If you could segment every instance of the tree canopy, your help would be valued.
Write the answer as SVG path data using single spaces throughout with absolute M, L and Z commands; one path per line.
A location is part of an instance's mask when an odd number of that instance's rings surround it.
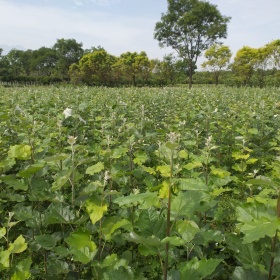
M 204 1 L 196 0 L 168 0 L 168 10 L 166 14 L 162 14 L 161 21 L 156 23 L 154 36 L 159 42 L 160 46 L 165 46 L 172 47 L 179 55 L 179 56 L 189 63 L 189 86 L 192 86 L 193 65 L 196 65 L 197 60 L 204 50 L 208 49 L 208 47 L 217 42 L 222 38 L 226 38 L 227 34 L 227 24 L 231 18 L 222 15 L 217 8 L 217 6 Z

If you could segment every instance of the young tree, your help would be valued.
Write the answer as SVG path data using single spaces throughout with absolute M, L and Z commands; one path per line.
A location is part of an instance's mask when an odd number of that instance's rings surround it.
M 232 54 L 228 46 L 226 46 L 219 44 L 214 44 L 207 50 L 206 50 L 205 54 L 204 54 L 207 60 L 201 65 L 203 68 L 208 69 L 214 74 L 215 84 L 218 85 L 219 81 L 219 77 L 222 70 L 226 68 L 229 64 Z
M 156 23 L 154 36 L 159 42 L 160 46 L 171 46 L 179 55 L 179 56 L 189 63 L 189 87 L 192 87 L 193 65 L 196 65 L 197 60 L 201 53 L 214 43 L 217 43 L 220 38 L 226 38 L 227 34 L 227 24 L 231 18 L 222 15 L 217 8 L 217 6 L 201 0 L 168 0 L 168 10 L 166 14 L 163 14 L 160 21 Z

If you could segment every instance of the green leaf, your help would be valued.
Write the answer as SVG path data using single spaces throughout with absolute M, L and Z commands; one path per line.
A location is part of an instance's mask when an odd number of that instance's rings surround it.
M 46 215 L 46 223 L 51 224 L 67 224 L 73 222 L 75 219 L 76 218 L 75 213 L 73 210 L 71 210 L 70 206 L 65 206 L 64 204 L 60 203 L 53 203 L 47 208 Z
M 113 270 L 105 271 L 102 276 L 102 280 L 117 280 L 132 279 L 136 279 L 133 274 L 131 270 L 129 269 L 125 270 L 127 269 L 123 267 L 121 267 L 117 270 Z
M 28 178 L 32 176 L 34 174 L 40 171 L 44 168 L 45 164 L 46 163 L 36 163 L 38 164 L 34 164 L 29 166 L 25 169 L 20 171 L 18 174 L 20 177 Z
M 219 264 L 222 260 L 223 259 L 207 259 L 203 258 L 202 260 L 198 260 L 196 256 L 188 262 L 181 264 L 180 267 L 181 279 L 201 280 L 213 273 Z
M 73 259 L 78 262 L 80 262 L 84 264 L 86 264 L 92 261 L 92 260 L 96 254 L 96 251 L 92 252 L 88 247 L 85 247 L 80 249 L 74 248 L 70 248 L 70 253 L 73 254 Z
M 209 230 L 202 229 L 196 234 L 195 238 L 196 244 L 205 246 L 210 242 L 221 243 L 224 239 L 224 235 L 219 230 L 215 230 L 207 229 Z
M 246 270 L 250 270 L 251 269 L 257 271 L 261 271 L 265 272 L 265 268 L 261 261 L 262 256 L 260 253 L 261 249 L 262 250 L 260 245 L 254 242 L 247 244 L 243 244 L 240 240 L 240 236 L 234 235 L 232 234 L 227 236 L 226 240 L 227 244 L 229 250 L 233 252 L 234 257 L 239 261 Z
M 181 246 L 185 244 L 186 243 L 185 240 L 184 240 L 181 238 L 177 236 L 172 236 L 174 237 L 168 237 L 164 238 L 161 242 L 164 244 L 168 243 L 173 246 Z
M 110 269 L 118 270 L 121 267 L 127 267 L 127 261 L 123 259 L 118 259 L 118 255 L 116 254 L 112 254 L 108 256 L 104 259 L 104 260 L 102 264 L 100 265 L 102 268 L 106 267 L 110 267 Z
M 6 228 L 0 228 L 0 239 L 3 238 L 6 234 Z
M 172 198 L 171 208 L 171 212 L 172 216 L 176 219 L 181 216 L 190 217 L 195 210 L 199 209 L 200 205 L 200 204 L 203 200 L 205 195 L 201 192 L 195 191 L 188 191 L 184 192 L 180 192 L 177 196 Z
M 247 168 L 247 164 L 243 162 L 239 163 L 237 163 L 232 166 L 233 169 L 239 172 L 245 172 Z
M 38 236 L 34 236 L 34 238 L 39 245 L 43 248 L 47 250 L 51 250 L 56 246 L 56 242 L 57 242 L 56 238 L 51 235 L 36 235 Z
M 261 274 L 255 271 L 246 269 L 242 267 L 238 266 L 239 267 L 236 267 L 233 274 L 231 279 L 234 280 L 266 280 L 267 278 L 267 276 Z
M 27 242 L 26 244 L 25 240 L 21 234 L 14 242 L 9 244 L 9 246 L 8 251 L 12 254 L 16 253 L 20 253 L 26 250 L 27 248 Z
M 135 159 L 134 157 L 133 161 L 135 164 L 141 165 L 146 162 L 149 159 L 148 155 L 144 152 L 142 151 L 138 151 L 134 153 Z
M 81 249 L 85 247 L 91 248 L 89 249 L 92 251 L 94 251 L 96 249 L 96 245 L 91 240 L 91 235 L 89 231 L 83 228 L 80 228 L 74 232 L 71 233 L 69 237 L 65 240 L 68 245 L 77 249 Z
M 25 259 L 19 262 L 16 266 L 16 272 L 12 275 L 11 280 L 25 280 L 30 278 L 31 276 L 30 269 L 32 262 L 32 260 L 30 256 Z
M 241 207 L 239 205 L 236 209 L 237 217 L 238 221 L 239 221 L 246 224 L 254 220 L 265 219 L 269 220 L 273 220 L 276 216 L 276 211 L 268 205 L 264 205 L 259 203 L 251 204 L 246 204 Z
M 101 200 L 100 198 L 94 195 L 93 195 L 88 199 L 87 199 L 85 204 L 86 210 L 89 215 L 92 222 L 94 224 L 102 218 L 105 212 L 107 212 L 107 210 L 108 206 L 106 202 Z
M 199 161 L 194 161 L 192 162 L 187 164 L 182 167 L 186 169 L 188 170 L 192 170 L 193 169 L 202 167 L 202 163 Z
M 9 158 L 13 158 L 21 160 L 27 160 L 31 158 L 31 146 L 23 144 L 21 144 L 19 145 L 11 146 L 8 152 L 8 156 Z
M 181 179 L 173 179 L 172 181 L 176 182 L 181 190 L 190 190 L 201 191 L 205 191 L 209 190 L 209 188 L 202 180 L 198 178 L 194 179 L 194 178 L 183 179 L 179 178 Z
M 68 181 L 72 173 L 72 171 L 62 171 L 57 174 L 57 178 L 53 183 L 51 189 L 52 191 L 56 191 L 62 188 Z
M 69 155 L 65 154 L 55 154 L 55 155 L 47 157 L 44 158 L 44 161 L 49 162 L 53 162 L 62 161 L 66 159 Z
M 126 239 L 127 240 L 138 244 L 142 244 L 146 246 L 156 246 L 154 247 L 160 246 L 162 245 L 160 239 L 154 236 L 151 236 L 147 238 L 143 237 L 139 235 L 134 232 L 130 232 L 129 234 L 124 234 L 124 236 Z
M 98 163 L 92 166 L 87 168 L 86 170 L 86 174 L 92 175 L 100 172 L 103 170 L 104 170 L 104 163 L 100 162 L 98 162 Z
M 110 240 L 113 233 L 118 229 L 123 227 L 132 229 L 131 227 L 131 223 L 127 220 L 123 219 L 119 217 L 110 217 L 106 219 L 105 220 L 102 225 L 102 232 L 104 235 L 106 240 Z
M 183 220 L 179 220 L 176 224 L 176 228 L 178 232 L 186 243 L 191 241 L 200 230 L 197 224 L 193 221 Z
M 275 219 L 271 220 L 271 221 L 264 218 L 261 219 L 248 222 L 242 226 L 241 225 L 240 231 L 244 233 L 245 235 L 243 239 L 243 244 L 247 244 L 252 242 L 257 241 L 261 238 L 266 237 L 264 236 L 274 237 L 276 233 L 276 230 L 280 230 L 280 221 L 275 216 Z
M 246 163 L 246 164 L 250 165 L 251 164 L 257 163 L 256 162 L 259 160 L 255 158 L 251 158 L 247 160 Z
M 67 262 L 66 261 L 62 261 L 56 258 L 48 258 L 48 265 L 49 273 L 55 276 L 61 274 L 65 274 L 69 272 L 69 266 Z M 60 256 L 61 258 L 61 255 Z
M 5 269 L 8 268 L 9 268 L 9 264 L 11 263 L 9 261 L 10 257 L 10 253 L 11 255 L 10 251 L 7 250 L 1 251 L 1 247 L 0 250 L 0 271 Z
M 151 167 L 147 167 L 143 165 L 141 166 L 143 170 L 152 175 L 155 175 L 156 173 L 156 171 Z
M 217 176 L 221 178 L 224 178 L 229 176 L 232 174 L 228 171 L 220 168 L 216 168 L 215 166 L 212 166 L 210 167 L 211 171 L 212 174 Z
M 233 152 L 232 155 L 233 158 L 237 160 L 240 159 L 245 159 L 245 160 L 249 158 L 250 156 L 250 154 L 245 154 L 240 151 L 236 151 L 238 152 Z
M 161 214 L 160 211 L 155 210 L 155 208 L 151 207 L 151 208 L 143 210 L 141 210 L 140 214 L 137 220 L 134 225 L 139 230 L 139 234 L 142 236 L 147 237 L 153 236 L 157 237 L 161 239 L 167 235 L 165 235 L 166 223 L 164 218 Z
M 143 203 L 148 200 L 158 201 L 157 193 L 153 192 L 145 192 L 147 193 L 135 194 L 136 195 L 132 194 L 131 195 L 117 198 L 114 201 L 114 203 L 116 203 L 120 206 L 125 206 L 129 207 L 133 204 L 139 203 Z
M 124 147 L 119 147 L 115 149 L 114 149 L 111 156 L 113 159 L 117 159 L 122 157 L 123 156 L 128 152 L 128 148 Z
M 260 186 L 276 186 L 276 184 L 270 180 L 268 179 L 263 179 L 258 178 L 254 179 L 251 179 L 246 182 L 249 184 Z
M 95 244 L 91 239 L 91 235 L 89 231 L 85 229 L 81 228 L 80 228 L 76 231 L 71 233 L 69 237 L 65 240 L 66 242 L 70 247 L 70 253 L 73 254 L 73 259 L 84 264 L 86 264 L 92 260 L 95 255 L 97 251 L 97 248 Z
M 15 176 L 11 175 L 9 175 L 1 177 L 1 180 L 6 184 L 7 184 L 15 190 L 21 190 L 26 191 L 28 188 L 28 184 L 22 179 L 20 179 Z
M 248 133 L 255 135 L 257 135 L 259 131 L 257 130 L 259 129 L 253 128 L 252 128 L 248 130 Z
M 179 155 L 179 157 L 183 159 L 187 159 L 189 155 L 188 154 L 185 150 L 181 150 L 178 155 Z
M 166 177 L 170 177 L 171 175 L 171 166 L 169 165 L 165 165 L 163 166 L 157 166 L 156 169 L 158 171 L 161 173 L 161 176 Z

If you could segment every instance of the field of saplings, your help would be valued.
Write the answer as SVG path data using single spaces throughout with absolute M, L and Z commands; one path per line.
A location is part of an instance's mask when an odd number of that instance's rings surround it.
M 252 88 L 201 87 L 192 89 L 182 88 L 119 88 L 61 87 L 45 87 L 0 87 L 0 279 L 22 280 L 27 279 L 57 279 L 138 280 L 163 279 L 178 280 L 220 279 L 246 280 L 280 279 L 280 88 L 256 89 Z

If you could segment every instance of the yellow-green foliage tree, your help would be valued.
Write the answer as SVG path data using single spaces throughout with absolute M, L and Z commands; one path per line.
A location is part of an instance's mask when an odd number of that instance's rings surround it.
M 244 46 L 239 50 L 237 52 L 232 65 L 232 69 L 235 74 L 240 82 L 241 82 L 241 84 L 246 86 L 249 85 L 249 84 L 254 72 L 254 65 L 257 54 L 256 49 L 252 48 L 248 46 Z
M 69 72 L 70 78 L 73 83 L 77 83 L 81 82 L 90 85 L 98 85 L 96 86 L 105 85 L 110 85 L 113 83 L 112 66 L 116 61 L 116 58 L 103 49 L 98 49 L 91 53 L 84 55 L 77 64 L 71 65 Z
M 215 83 L 217 86 L 219 82 L 219 77 L 221 73 L 222 70 L 226 69 L 230 62 L 230 61 L 232 54 L 229 47 L 221 44 L 214 44 L 207 50 L 206 51 L 204 55 L 207 60 L 201 65 L 203 68 L 213 72 Z
M 114 70 L 114 75 L 118 77 L 118 79 L 122 79 L 122 82 L 127 83 L 128 83 L 135 86 L 137 85 L 137 81 L 140 81 L 145 83 L 149 77 L 151 72 L 151 63 L 147 55 L 144 51 L 143 51 L 139 53 L 135 52 L 128 52 L 121 54 L 117 61 L 116 62 L 113 66 Z

